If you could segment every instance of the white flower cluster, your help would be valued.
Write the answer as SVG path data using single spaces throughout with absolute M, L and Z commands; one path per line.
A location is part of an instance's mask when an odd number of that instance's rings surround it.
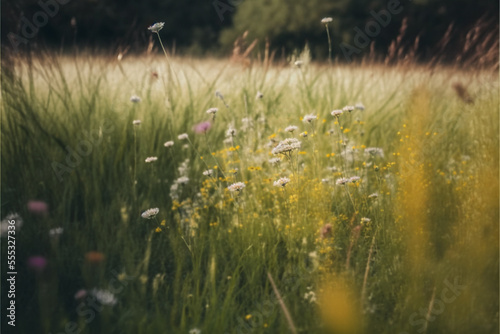
M 286 177 L 283 177 L 274 182 L 274 186 L 277 187 L 285 187 L 290 181 L 290 179 Z
M 159 212 L 159 208 L 151 208 L 149 209 L 148 209 L 141 214 L 142 218 L 147 219 L 151 219 L 155 217 Z
M 90 291 L 91 296 L 92 295 L 103 305 L 114 306 L 117 302 L 117 300 L 114 294 L 107 290 L 98 289 L 94 289 Z
M 298 139 L 294 138 L 288 138 L 284 140 L 280 142 L 279 142 L 277 146 L 273 148 L 272 153 L 272 154 L 276 155 L 281 154 L 286 154 L 293 151 L 293 150 L 297 150 L 301 147 L 301 143 Z
M 156 157 L 149 157 L 145 159 L 146 164 L 147 163 L 151 163 L 156 161 L 159 159 Z
M 382 148 L 372 147 L 367 147 L 369 148 L 365 148 L 364 153 L 365 151 L 365 154 L 370 156 L 384 158 L 384 151 Z
M 238 183 L 234 183 L 227 187 L 230 192 L 240 192 L 244 187 L 245 189 L 245 184 L 242 182 L 236 182 Z

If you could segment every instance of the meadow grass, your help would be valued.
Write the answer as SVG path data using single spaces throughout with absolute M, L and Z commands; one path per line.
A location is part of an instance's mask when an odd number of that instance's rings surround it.
M 2 217 L 18 212 L 24 224 L 16 232 L 18 331 L 24 333 L 198 333 L 328 333 L 498 333 L 498 73 L 442 67 L 404 66 L 385 67 L 378 64 L 287 67 L 242 66 L 217 60 L 195 60 L 183 58 L 131 57 L 120 61 L 105 56 L 47 56 L 16 63 L 2 72 L 1 176 Z M 288 137 L 301 141 L 284 154 L 272 155 L 273 148 Z M 33 199 L 48 202 L 48 213 L 37 214 L 25 206 Z M 45 256 L 49 265 L 37 271 L 26 264 L 33 255 Z M 332 117 L 331 111 L 362 102 L 354 109 Z M 197 134 L 193 126 L 205 121 L 211 122 L 208 130 Z M 147 220 L 140 215 L 149 208 L 159 208 L 159 213 Z M 458 83 L 466 88 L 467 99 L 453 88 Z M 240 181 L 244 189 L 232 192 L 227 187 Z M 284 176 L 290 182 L 278 187 L 273 183 Z M 294 133 L 284 131 L 290 124 L 299 127 Z M 316 116 L 310 123 L 303 119 L 308 114 Z M 205 111 L 218 107 L 215 117 Z M 147 157 L 157 157 L 157 161 L 145 163 Z M 140 102 L 129 101 L 133 95 L 140 97 Z M 177 139 L 185 132 L 189 139 Z

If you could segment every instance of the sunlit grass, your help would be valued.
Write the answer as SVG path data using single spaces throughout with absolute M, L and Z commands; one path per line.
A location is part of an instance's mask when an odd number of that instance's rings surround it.
M 23 216 L 24 224 L 17 233 L 18 287 L 18 319 L 29 317 L 33 322 L 18 322 L 21 332 L 60 333 L 75 325 L 83 333 L 187 333 L 196 327 L 203 333 L 288 333 L 294 327 L 298 333 L 401 333 L 498 333 L 498 75 L 447 68 L 361 66 L 243 67 L 223 61 L 170 58 L 140 57 L 121 60 L 82 56 L 45 58 L 30 64 L 19 62 L 12 72 L 4 71 L 2 89 L 2 217 L 13 211 Z M 92 288 L 112 291 L 117 303 L 92 305 Z M 302 145 L 284 154 L 272 155 L 273 147 L 290 136 L 299 140 Z M 25 267 L 28 257 L 43 254 L 49 265 L 37 275 Z M 49 203 L 48 216 L 27 211 L 26 203 L 34 198 Z M 465 85 L 474 103 L 461 100 L 452 87 L 457 82 Z M 359 103 L 365 105 L 334 118 L 330 111 Z M 195 131 L 194 126 L 207 120 L 213 123 L 207 131 Z M 160 211 L 146 220 L 140 215 L 150 207 Z M 55 239 L 48 231 L 61 226 L 63 233 Z M 218 110 L 215 118 L 205 111 L 215 106 Z M 295 132 L 284 131 L 290 124 L 299 127 Z M 88 296 L 73 297 L 83 288 Z M 315 120 L 303 122 L 306 115 L 317 116 Z M 279 299 L 268 277 L 274 278 Z M 147 157 L 157 157 L 156 161 L 145 163 Z

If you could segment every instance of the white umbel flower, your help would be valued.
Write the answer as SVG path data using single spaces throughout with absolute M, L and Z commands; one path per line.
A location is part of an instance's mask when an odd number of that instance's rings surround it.
M 283 130 L 286 132 L 288 132 L 292 133 L 297 130 L 298 130 L 298 127 L 296 126 L 291 125 L 287 127 Z
M 303 117 L 303 122 L 306 123 L 311 123 L 312 121 L 317 119 L 317 116 L 313 114 L 308 114 Z
M 334 109 L 331 113 L 332 116 L 336 117 L 340 117 L 341 114 L 342 116 L 343 111 L 339 109 L 335 110 Z
M 245 189 L 245 184 L 242 182 L 236 182 L 238 183 L 234 183 L 227 187 L 230 192 L 240 192 L 244 187 Z
M 208 176 L 209 177 L 213 175 L 213 169 L 207 169 L 209 170 L 205 170 L 203 173 L 204 176 Z
M 117 300 L 114 294 L 107 290 L 96 289 L 92 289 L 90 293 L 103 305 L 114 306 L 117 302 Z
M 141 124 L 142 123 L 141 120 L 135 120 L 131 123 L 135 126 L 137 126 Z
M 354 106 L 348 105 L 349 106 L 345 106 L 343 109 L 344 112 L 352 112 L 355 108 Z
M 333 21 L 332 17 L 324 17 L 321 21 L 322 24 L 327 24 L 332 22 Z
M 147 163 L 151 163 L 156 161 L 159 159 L 156 157 L 149 157 L 145 159 L 146 164 Z
M 158 33 L 164 26 L 165 23 L 163 22 L 158 22 L 152 25 L 153 26 L 148 27 L 148 31 L 149 30 L 154 33 Z
M 134 103 L 139 103 L 141 100 L 141 98 L 135 95 L 133 95 L 132 97 L 131 95 L 130 101 Z
M 164 146 L 168 148 L 173 146 L 174 145 L 174 141 L 168 141 L 164 143 Z
M 336 185 L 343 185 L 349 182 L 350 180 L 346 178 L 340 178 L 336 180 Z
M 145 211 L 141 214 L 142 218 L 149 219 L 151 219 L 155 217 L 159 212 L 159 208 L 151 208 Z
M 298 139 L 294 138 L 287 138 L 279 143 L 272 151 L 272 154 L 276 155 L 281 154 L 286 154 L 293 151 L 298 149 L 301 147 L 301 143 Z
M 208 114 L 210 114 L 214 115 L 218 112 L 218 108 L 212 107 L 214 108 L 210 108 L 205 112 Z
M 285 187 L 290 181 L 290 179 L 286 177 L 283 177 L 274 182 L 274 186 L 277 187 Z
M 179 140 L 186 140 L 188 139 L 188 135 L 187 133 L 182 133 L 184 134 L 180 134 L 178 137 Z

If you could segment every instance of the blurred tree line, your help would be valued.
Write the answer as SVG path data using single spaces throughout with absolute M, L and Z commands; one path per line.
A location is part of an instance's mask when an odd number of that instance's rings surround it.
M 369 38 L 370 45 L 361 47 L 355 45 L 356 32 L 360 30 L 364 32 L 367 24 L 375 20 L 373 14 L 387 9 L 391 0 L 184 0 L 137 1 L 122 0 L 3 0 L 2 5 L 2 46 L 21 49 L 38 45 L 70 48 L 77 44 L 79 48 L 105 48 L 114 50 L 130 46 L 130 51 L 143 52 L 152 34 L 146 28 L 157 21 L 165 21 L 165 26 L 161 33 L 163 39 L 171 50 L 175 46 L 177 53 L 196 55 L 219 55 L 229 53 L 236 38 L 248 30 L 248 39 L 258 38 L 259 42 L 256 50 L 261 52 L 267 38 L 272 49 L 280 50 L 279 54 L 287 54 L 308 44 L 314 59 L 324 60 L 329 55 L 325 27 L 320 22 L 323 17 L 332 17 L 333 21 L 329 24 L 334 56 L 342 60 L 346 45 L 356 47 L 359 52 L 353 54 L 354 59 L 375 50 L 385 54 L 391 47 L 391 43 L 400 36 L 399 48 L 412 48 L 418 42 L 417 54 L 423 60 L 431 58 L 436 52 L 444 52 L 449 59 L 453 59 L 461 51 L 468 40 L 490 39 L 488 43 L 494 43 L 498 38 L 499 1 L 493 0 L 398 0 L 401 11 L 390 16 L 390 22 Z M 31 35 L 29 25 L 37 32 Z

